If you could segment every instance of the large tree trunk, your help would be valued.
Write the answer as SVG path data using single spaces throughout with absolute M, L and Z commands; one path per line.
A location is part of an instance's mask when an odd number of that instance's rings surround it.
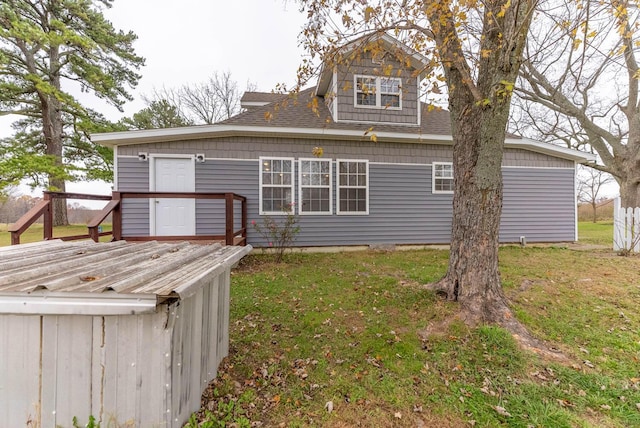
M 56 165 L 62 165 L 63 161 L 63 129 L 62 106 L 60 101 L 53 95 L 45 93 L 40 93 L 40 100 L 42 105 L 43 133 L 45 140 L 46 150 L 46 154 L 55 157 Z M 65 226 L 69 224 L 68 220 L 67 211 L 66 199 L 55 198 L 52 205 L 53 213 L 53 226 Z M 50 73 L 49 78 L 52 86 L 60 91 L 59 62 L 59 50 L 57 46 L 52 45 L 49 51 L 50 55 Z M 49 190 L 64 192 L 66 191 L 66 186 L 65 179 L 57 176 L 50 175 L 48 180 L 49 182 Z
M 508 105 L 482 106 L 469 103 L 470 94 L 455 90 L 450 97 L 450 108 L 454 129 L 453 170 L 465 173 L 454 173 L 454 187 L 451 249 L 448 272 L 439 284 L 446 290 L 448 299 L 458 301 L 468 323 L 501 322 L 508 310 L 501 286 L 498 265 L 498 238 L 502 204 L 503 189 L 501 169 Z
M 633 142 L 630 134 L 630 139 L 625 149 L 625 153 L 616 155 L 614 168 L 611 168 L 618 183 L 620 188 L 621 204 L 622 207 L 640 207 L 640 152 L 640 141 Z
M 503 188 L 501 166 L 510 104 L 512 84 L 517 76 L 532 10 L 536 2 L 524 0 L 508 1 L 495 0 L 486 2 L 481 45 L 481 56 L 475 84 L 471 83 L 472 75 L 465 62 L 461 61 L 464 56 L 461 43 L 457 37 L 453 15 L 447 7 L 434 5 L 429 16 L 445 73 L 448 87 L 453 139 L 454 194 L 451 245 L 449 267 L 445 276 L 434 287 L 445 292 L 448 299 L 459 302 L 464 320 L 469 324 L 497 323 L 506 327 L 515 334 L 530 336 L 514 318 L 508 306 L 502 290 L 498 266 L 499 229 L 502 206 Z
M 57 165 L 62 165 L 63 146 L 62 141 L 63 128 L 60 107 L 60 102 L 53 97 L 49 96 L 42 96 L 41 100 L 43 108 L 43 132 L 46 148 L 46 154 L 55 157 Z M 67 208 L 65 199 L 57 198 L 53 200 L 53 226 L 61 226 L 68 225 Z M 49 183 L 49 190 L 64 192 L 66 191 L 66 184 L 64 179 L 54 175 L 50 175 L 48 179 Z

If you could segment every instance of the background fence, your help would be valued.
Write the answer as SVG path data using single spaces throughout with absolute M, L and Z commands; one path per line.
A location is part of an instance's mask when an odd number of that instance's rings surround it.
M 618 196 L 615 201 L 614 206 L 614 230 L 613 245 L 615 251 L 634 252 L 640 252 L 640 207 L 631 207 L 625 208 L 621 207 L 621 200 Z

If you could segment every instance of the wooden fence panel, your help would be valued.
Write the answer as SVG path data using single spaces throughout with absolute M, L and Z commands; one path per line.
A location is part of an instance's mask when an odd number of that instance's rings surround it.
M 614 225 L 613 248 L 616 251 L 621 251 L 640 252 L 640 207 L 621 207 L 621 203 L 620 198 L 616 198 L 614 209 Z

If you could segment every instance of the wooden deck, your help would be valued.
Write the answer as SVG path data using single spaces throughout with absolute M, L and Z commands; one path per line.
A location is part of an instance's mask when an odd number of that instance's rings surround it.
M 60 239 L 66 241 L 92 238 L 96 243 L 101 236 L 112 235 L 114 241 L 124 240 L 131 241 L 192 241 L 221 242 L 227 245 L 238 245 L 242 246 L 247 244 L 247 202 L 246 197 L 233 193 L 194 193 L 156 192 L 113 192 L 111 196 L 56 192 L 45 192 L 42 200 L 8 229 L 11 234 L 11 245 L 20 244 L 20 237 L 38 218 L 43 217 L 43 240 Z M 123 201 L 127 199 L 146 199 L 159 198 L 190 198 L 198 200 L 225 200 L 225 235 L 216 235 L 157 236 L 123 236 L 122 211 Z M 70 199 L 108 201 L 106 205 L 87 225 L 88 231 L 87 235 L 81 235 L 62 237 L 53 237 L 53 199 Z M 112 232 L 100 232 L 100 225 L 111 215 L 112 217 Z M 241 223 L 238 229 L 234 223 L 236 202 L 240 202 L 241 218 Z

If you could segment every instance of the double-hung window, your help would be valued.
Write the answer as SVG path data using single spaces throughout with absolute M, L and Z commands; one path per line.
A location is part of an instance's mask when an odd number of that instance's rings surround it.
M 369 186 L 368 161 L 360 160 L 337 160 L 337 206 L 337 214 L 368 214 L 369 210 Z
M 294 158 L 263 158 L 260 158 L 260 214 L 285 214 L 292 209 L 294 190 L 293 188 L 294 184 L 293 176 L 294 170 Z
M 401 78 L 385 77 L 363 76 L 356 75 L 354 87 L 355 92 L 354 107 L 386 108 L 393 109 L 401 109 Z
M 332 167 L 331 160 L 309 159 L 299 159 L 299 214 L 332 214 Z
M 432 193 L 453 193 L 454 189 L 453 171 L 453 167 L 452 163 L 434 162 L 432 166 Z

